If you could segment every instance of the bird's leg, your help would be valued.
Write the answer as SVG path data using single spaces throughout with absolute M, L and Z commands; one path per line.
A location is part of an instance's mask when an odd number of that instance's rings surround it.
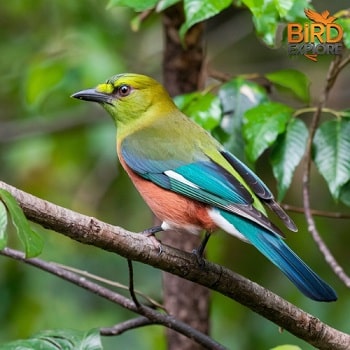
M 207 231 L 206 230 L 205 235 L 198 248 L 192 251 L 195 256 L 196 256 L 198 263 L 200 266 L 204 266 L 204 261 L 203 256 L 205 248 L 208 242 L 211 235 L 209 231 Z
M 164 230 L 163 229 L 160 225 L 159 225 L 147 229 L 141 232 L 141 234 L 152 239 L 153 244 L 156 249 L 159 249 L 159 255 L 161 254 L 163 250 L 162 249 L 161 243 L 155 236 L 156 233 Z

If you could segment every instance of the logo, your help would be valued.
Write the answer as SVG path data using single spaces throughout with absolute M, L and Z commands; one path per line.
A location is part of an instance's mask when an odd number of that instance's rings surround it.
M 303 55 L 309 59 L 316 62 L 319 55 L 339 55 L 342 53 L 343 45 L 342 41 L 343 35 L 343 30 L 341 26 L 335 22 L 337 18 L 330 15 L 329 11 L 326 10 L 320 13 L 310 9 L 304 9 L 305 14 L 310 21 L 303 24 L 297 23 L 288 23 L 287 29 L 288 51 L 288 55 Z

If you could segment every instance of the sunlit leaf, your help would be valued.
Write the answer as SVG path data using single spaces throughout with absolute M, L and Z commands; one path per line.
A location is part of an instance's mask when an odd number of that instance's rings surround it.
M 252 18 L 258 35 L 262 38 L 267 45 L 273 46 L 278 25 L 278 10 L 273 1 L 267 0 L 241 0 L 248 8 L 252 12 L 253 18 Z
M 188 116 L 204 128 L 209 131 L 218 126 L 221 120 L 222 112 L 220 106 L 220 101 L 218 97 L 210 93 L 203 94 L 199 92 L 192 93 L 175 97 L 174 101 L 181 110 Z
M 334 199 L 338 199 L 339 197 L 341 187 L 345 185 L 350 179 L 350 162 L 349 158 L 350 152 L 350 120 L 346 119 L 340 120 L 333 120 L 325 122 L 318 128 L 315 134 L 313 145 L 314 145 L 314 160 L 318 169 L 326 181 Z
M 155 7 L 157 3 L 157 0 L 131 0 L 133 1 L 127 0 L 110 0 L 107 6 L 107 8 L 115 7 L 118 6 L 127 7 L 131 8 L 136 11 L 139 12 Z
M 7 243 L 7 236 L 6 232 L 8 220 L 6 207 L 5 207 L 4 203 L 0 200 L 0 250 L 6 247 Z
M 183 38 L 188 29 L 195 24 L 203 21 L 214 16 L 219 13 L 226 8 L 231 4 L 232 4 L 232 0 L 208 0 L 204 1 L 198 0 L 184 0 L 185 22 L 181 27 L 179 33 L 180 31 L 180 37 Z
M 287 123 L 290 119 L 292 117 L 293 109 L 283 104 L 275 102 L 266 102 L 247 111 L 244 116 L 243 134 L 247 143 L 246 151 L 248 157 L 251 161 L 255 162 L 262 153 L 275 142 L 279 134 L 283 133 L 285 131 Z
M 308 0 L 300 0 L 296 1 L 290 0 L 242 0 L 242 3 L 246 5 L 251 12 L 253 17 L 252 17 L 257 33 L 267 45 L 272 46 L 276 45 L 276 34 L 281 22 L 289 22 L 294 21 L 301 16 L 305 18 L 303 10 L 310 5 Z
M 93 329 L 87 332 L 74 330 L 48 330 L 39 332 L 29 339 L 23 340 L 19 340 L 2 345 L 1 346 L 1 350 L 77 350 L 75 349 L 84 350 L 101 350 L 103 349 L 98 329 Z
M 294 3 L 295 3 L 295 0 L 275 0 L 273 1 L 280 16 L 280 17 L 284 17 L 292 8 Z
M 43 240 L 41 236 L 37 233 L 31 229 L 30 225 L 22 210 L 16 201 L 10 193 L 0 188 L 0 197 L 6 206 L 13 224 L 14 224 L 18 235 L 25 249 L 26 257 L 28 258 L 36 256 L 40 254 L 42 250 L 43 246 Z
M 282 345 L 269 349 L 272 350 L 303 350 L 298 346 L 294 345 L 291 345 L 287 344 L 289 345 Z
M 163 11 L 173 5 L 181 1 L 182 0 L 161 0 L 157 3 L 156 7 L 156 11 L 159 12 Z
M 266 78 L 276 85 L 281 86 L 288 89 L 297 97 L 306 103 L 309 102 L 310 96 L 309 91 L 309 87 L 310 83 L 308 79 L 305 74 L 304 74 L 298 70 L 290 69 L 283 69 L 285 70 L 276 71 L 271 73 L 265 74 Z
M 291 119 L 286 128 L 286 132 L 281 135 L 273 147 L 270 160 L 271 160 L 274 175 L 277 181 L 278 191 L 278 200 L 282 201 L 283 197 L 290 186 L 295 169 L 300 162 L 304 154 L 308 135 L 308 130 L 304 122 L 298 119 Z
M 242 134 L 243 114 L 249 109 L 262 103 L 267 101 L 267 93 L 265 89 L 261 87 L 261 85 L 240 78 L 236 78 L 222 85 L 219 91 L 218 96 L 219 96 L 223 113 L 223 117 L 220 125 L 227 135 L 223 143 L 224 143 L 225 147 L 242 160 L 244 160 L 245 156 L 244 148 L 245 146 Z
M 343 41 L 346 48 L 350 48 L 350 18 L 341 18 L 336 21 L 337 25 L 338 24 L 342 27 L 343 31 Z M 350 15 L 350 11 L 348 10 L 344 10 L 347 11 L 347 16 L 349 16 Z

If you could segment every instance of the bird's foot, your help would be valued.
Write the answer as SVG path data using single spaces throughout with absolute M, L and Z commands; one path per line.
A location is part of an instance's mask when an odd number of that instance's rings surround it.
M 200 267 L 200 268 L 204 268 L 205 264 L 205 260 L 203 256 L 204 255 L 204 251 L 210 237 L 210 232 L 206 231 L 205 235 L 198 248 L 193 250 L 192 252 L 195 256 L 197 260 L 197 262 Z
M 205 260 L 203 256 L 203 252 L 201 253 L 198 248 L 197 249 L 193 249 L 192 252 L 192 253 L 195 257 L 200 268 L 203 269 L 205 266 Z
M 158 255 L 160 255 L 163 251 L 161 243 L 155 236 L 156 233 L 164 230 L 162 228 L 161 226 L 155 226 L 141 232 L 142 235 L 144 235 L 152 240 L 153 246 L 156 247 L 154 248 L 159 250 Z

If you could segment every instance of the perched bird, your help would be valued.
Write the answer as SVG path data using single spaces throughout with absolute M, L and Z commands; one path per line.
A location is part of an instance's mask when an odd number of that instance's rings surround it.
M 152 234 L 158 231 L 174 229 L 196 234 L 204 230 L 207 234 L 199 253 L 201 253 L 210 234 L 219 228 L 253 245 L 274 264 L 309 298 L 319 301 L 333 301 L 337 299 L 336 293 L 293 252 L 284 242 L 282 232 L 267 217 L 264 205 L 273 210 L 290 230 L 297 231 L 296 226 L 275 200 L 271 192 L 258 176 L 227 150 L 207 132 L 182 113 L 176 106 L 162 85 L 153 79 L 143 75 L 126 73 L 114 76 L 94 89 L 84 90 L 71 95 L 75 98 L 99 103 L 111 115 L 117 126 L 117 152 L 120 162 L 141 195 L 153 212 L 162 222 L 161 226 L 145 231 Z

